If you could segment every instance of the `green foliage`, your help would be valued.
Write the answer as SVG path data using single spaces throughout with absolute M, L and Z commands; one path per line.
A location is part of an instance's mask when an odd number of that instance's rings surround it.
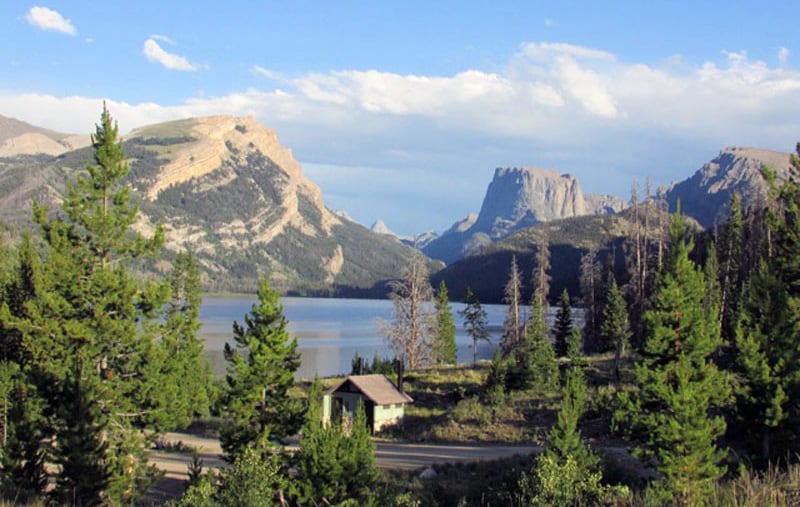
M 513 390 L 526 389 L 532 387 L 542 393 L 552 392 L 558 387 L 559 375 L 557 359 L 549 336 L 544 314 L 543 298 L 533 295 L 530 315 L 526 323 L 524 340 L 512 349 L 506 379 L 506 390 Z
M 200 478 L 197 483 L 190 486 L 176 505 L 178 507 L 269 507 L 284 505 L 284 493 L 287 489 L 286 475 L 280 465 L 278 456 L 266 456 L 252 448 L 245 448 L 230 466 L 222 470 L 218 478 L 210 473 Z
M 488 317 L 480 302 L 474 295 L 468 286 L 465 290 L 463 298 L 464 308 L 458 312 L 463 321 L 464 328 L 473 341 L 473 366 L 476 362 L 478 342 L 481 341 L 490 342 L 490 335 L 488 329 Z
M 120 183 L 129 172 L 114 123 L 105 107 L 92 140 L 93 161 L 68 189 L 62 208 L 65 214 L 52 217 L 46 208 L 34 202 L 34 221 L 39 225 L 43 247 L 41 254 L 32 247 L 32 241 L 24 240 L 19 252 L 16 273 L 4 286 L 1 314 L 3 340 L 26 376 L 26 400 L 20 407 L 28 415 L 28 455 L 36 463 L 32 453 L 48 451 L 50 461 L 56 463 L 53 498 L 80 504 L 132 502 L 146 482 L 146 463 L 140 430 L 150 424 L 147 409 L 158 404 L 154 397 L 162 377 L 150 373 L 160 345 L 150 332 L 168 293 L 153 282 L 143 289 L 128 272 L 134 260 L 157 253 L 163 242 L 163 229 L 159 226 L 151 239 L 131 231 L 138 214 L 127 187 Z M 52 445 L 46 448 L 40 435 L 50 435 Z
M 582 440 L 578 425 L 585 411 L 586 399 L 586 381 L 580 368 L 574 367 L 568 371 L 565 386 L 557 417 L 557 422 L 551 429 L 548 440 L 548 444 L 546 452 L 562 462 L 568 457 L 572 457 L 580 467 L 589 470 L 597 469 L 597 459 Z
M 602 504 L 604 499 L 609 496 L 610 488 L 605 487 L 601 484 L 602 474 L 598 471 L 588 471 L 579 465 L 574 457 L 568 456 L 562 460 L 546 453 L 537 456 L 531 474 L 523 474 L 518 485 L 519 505 L 569 507 L 577 505 L 593 505 Z
M 379 476 L 363 405 L 359 403 L 354 420 L 349 425 L 349 435 L 341 421 L 334 421 L 330 424 L 323 424 L 321 416 L 321 385 L 316 381 L 309 394 L 309 405 L 300 442 L 300 450 L 294 458 L 297 472 L 293 496 L 298 505 L 336 505 L 348 500 L 355 502 L 359 505 L 372 499 Z
M 727 400 L 730 390 L 726 376 L 711 362 L 711 356 L 721 344 L 718 320 L 709 319 L 703 304 L 706 296 L 704 276 L 689 258 L 692 245 L 680 213 L 673 217 L 670 229 L 671 246 L 659 277 L 651 309 L 645 314 L 646 338 L 641 358 L 636 367 L 636 382 L 640 391 L 634 395 L 623 393 L 620 397 L 621 409 L 615 415 L 616 427 L 630 427 L 643 440 L 639 450 L 642 455 L 656 457 L 662 485 L 679 502 L 703 502 L 713 490 L 713 483 L 725 471 L 719 464 L 726 454 L 716 446 L 716 440 L 725 432 L 725 421 L 710 411 Z
M 612 277 L 611 284 L 606 296 L 606 301 L 603 308 L 603 316 L 600 325 L 601 346 L 600 351 L 619 351 L 620 355 L 624 355 L 626 350 L 630 335 L 630 330 L 627 307 L 623 296 L 617 285 L 616 280 Z
M 436 295 L 435 302 L 437 326 L 436 336 L 434 342 L 434 355 L 436 363 L 441 364 L 457 364 L 457 350 L 455 338 L 456 330 L 448 295 L 447 287 L 444 281 L 441 281 Z
M 376 351 L 371 363 L 367 363 L 366 359 L 359 356 L 358 352 L 356 351 L 351 361 L 351 375 L 370 374 L 382 374 L 389 376 L 395 374 L 395 361 L 388 358 L 381 358 Z
M 580 328 L 574 326 L 567 345 L 567 356 L 573 364 L 579 363 L 582 358 L 581 349 L 583 340 Z
M 226 342 L 224 353 L 228 364 L 223 414 L 225 420 L 220 435 L 222 447 L 229 460 L 233 460 L 248 447 L 254 447 L 264 454 L 271 447 L 270 441 L 283 439 L 295 433 L 302 423 L 303 408 L 300 401 L 288 395 L 288 391 L 294 384 L 294 374 L 300 363 L 296 337 L 290 337 L 278 293 L 272 290 L 266 280 L 262 280 L 258 295 L 259 301 L 244 318 L 244 326 L 235 321 L 233 329 L 236 349 Z
M 7 496 L 23 500 L 35 497 L 45 489 L 47 478 L 44 464 L 45 460 L 45 453 L 40 444 L 43 437 L 42 429 L 42 404 L 33 387 L 29 384 L 18 364 L 0 359 L 0 498 Z
M 559 307 L 556 316 L 553 332 L 555 340 L 554 348 L 557 356 L 562 357 L 567 355 L 570 340 L 573 335 L 574 326 L 571 311 L 570 300 L 568 292 L 564 289 L 559 300 Z
M 269 507 L 281 505 L 281 498 L 283 493 L 287 488 L 285 475 L 281 470 L 277 456 L 265 456 L 256 449 L 247 448 L 237 457 L 232 466 L 222 471 L 220 475 L 220 483 L 215 496 L 216 505 L 223 507 Z
M 213 377 L 208 361 L 205 357 L 203 342 L 197 335 L 200 327 L 199 314 L 202 297 L 198 270 L 194 254 L 190 251 L 176 255 L 173 271 L 169 278 L 169 300 L 162 310 L 164 316 L 151 329 L 159 338 L 159 346 L 152 348 L 151 374 L 164 380 L 154 392 L 152 398 L 155 402 L 150 413 L 151 424 L 159 430 L 168 431 L 188 426 L 195 417 L 208 416 Z
M 769 220 L 769 237 L 771 241 L 760 248 L 761 258 L 738 301 L 739 314 L 734 331 L 734 360 L 733 369 L 739 381 L 736 387 L 736 429 L 746 449 L 752 453 L 756 462 L 762 465 L 771 460 L 783 458 L 787 452 L 796 451 L 800 410 L 795 400 L 800 392 L 800 343 L 797 338 L 800 325 L 800 264 L 796 261 L 800 248 L 800 191 L 795 181 L 789 181 L 782 186 L 777 196 L 776 210 Z M 797 157 L 793 156 L 795 167 L 799 165 Z

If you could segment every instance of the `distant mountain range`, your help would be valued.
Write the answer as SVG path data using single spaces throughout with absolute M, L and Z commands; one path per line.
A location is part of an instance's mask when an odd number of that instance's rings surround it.
M 140 269 L 164 272 L 176 252 L 187 246 L 198 254 L 206 290 L 254 291 L 259 277 L 267 275 L 278 288 L 289 293 L 385 296 L 385 281 L 397 277 L 416 248 L 451 265 L 434 277 L 452 283 L 451 294 L 456 298 L 466 284 L 490 300 L 498 300 L 511 254 L 519 255 L 524 266 L 541 232 L 547 230 L 553 252 L 554 288 L 573 285 L 579 258 L 591 242 L 599 246 L 618 244 L 628 225 L 622 198 L 584 194 L 575 177 L 542 168 L 502 167 L 495 170 L 479 212 L 458 221 L 440 235 L 428 231 L 413 237 L 398 237 L 380 220 L 370 229 L 354 222 L 343 212 L 333 212 L 326 207 L 319 187 L 306 178 L 290 150 L 279 143 L 276 133 L 250 118 L 218 116 L 175 121 L 144 127 L 125 137 L 124 148 L 132 168 L 127 181 L 139 196 L 142 214 L 136 228 L 149 232 L 159 220 L 167 227 L 166 255 Z M 0 220 L 15 227 L 30 227 L 30 203 L 33 198 L 57 208 L 68 182 L 91 158 L 88 136 L 74 136 L 53 132 L 0 116 Z M 732 193 L 741 193 L 745 207 L 766 197 L 766 185 L 760 173 L 763 166 L 770 166 L 781 179 L 789 176 L 789 154 L 752 148 L 725 148 L 691 177 L 668 188 L 663 196 L 673 211 L 679 199 L 682 211 L 707 228 L 725 218 Z M 433 273 L 444 266 L 431 259 L 429 266 Z
M 447 231 L 422 249 L 427 255 L 450 263 L 470 254 L 519 230 L 544 222 L 587 215 L 599 215 L 618 212 L 624 208 L 625 202 L 617 197 L 605 195 L 584 195 L 577 179 L 570 175 L 546 169 L 523 167 L 497 168 L 486 192 L 479 215 L 471 215 L 455 224 Z
M 377 234 L 327 209 L 318 186 L 306 178 L 290 150 L 280 144 L 276 134 L 251 118 L 219 116 L 167 122 L 138 129 L 125 137 L 123 147 L 132 168 L 127 181 L 139 196 L 141 213 L 137 229 L 150 232 L 158 221 L 165 223 L 167 240 L 165 257 L 141 269 L 163 271 L 169 268 L 169 259 L 186 246 L 197 253 L 206 289 L 220 291 L 255 291 L 260 276 L 268 276 L 275 286 L 287 292 L 383 296 L 387 292 L 385 280 L 396 278 L 415 250 L 385 235 Z M 20 225 L 29 223 L 31 197 L 58 206 L 68 180 L 91 159 L 91 148 L 86 147 L 51 157 L 43 155 L 5 158 L 0 161 L 0 219 Z M 431 260 L 431 269 L 441 267 Z M 17 132 L 25 129 L 15 123 Z

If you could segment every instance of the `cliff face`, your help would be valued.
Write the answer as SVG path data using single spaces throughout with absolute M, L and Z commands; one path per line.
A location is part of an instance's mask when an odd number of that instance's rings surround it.
M 561 175 L 555 171 L 546 169 L 513 167 L 496 169 L 493 179 L 488 188 L 478 218 L 471 231 L 487 233 L 493 240 L 505 237 L 512 231 L 541 222 L 587 214 L 582 192 L 577 180 L 568 174 Z
M 779 180 L 786 179 L 790 173 L 790 155 L 786 153 L 755 148 L 727 147 L 720 151 L 719 155 L 704 165 L 689 178 L 672 186 L 665 195 L 671 210 L 675 211 L 679 200 L 681 204 L 681 212 L 694 218 L 705 227 L 710 227 L 728 217 L 730 200 L 734 193 L 739 193 L 744 207 L 766 198 L 768 186 L 761 173 L 762 168 L 767 167 L 774 171 Z
M 276 133 L 251 118 L 216 116 L 175 121 L 144 127 L 124 136 L 123 145 L 131 170 L 125 181 L 136 192 L 141 211 L 135 228 L 147 234 L 160 222 L 166 229 L 166 250 L 163 258 L 141 269 L 165 272 L 173 253 L 190 247 L 196 254 L 206 290 L 255 291 L 261 277 L 268 277 L 275 287 L 286 292 L 381 296 L 386 295 L 385 280 L 397 277 L 414 251 L 396 239 L 375 233 L 331 212 L 325 205 L 320 188 L 307 178 L 289 149 L 279 143 Z M 0 162 L 0 182 L 7 182 L 0 197 L 0 219 L 6 219 L 16 212 L 3 206 L 16 204 L 15 196 L 46 194 L 56 210 L 68 181 L 92 156 L 90 149 L 80 149 L 55 157 L 21 157 Z M 31 217 L 28 199 L 25 215 Z
M 482 247 L 504 238 L 515 231 L 529 227 L 538 223 L 592 214 L 603 214 L 617 212 L 624 208 L 624 201 L 612 196 L 596 196 L 584 195 L 577 179 L 568 174 L 560 174 L 553 170 L 525 167 L 505 167 L 496 169 L 492 180 L 487 189 L 480 213 L 468 227 L 464 227 L 464 223 L 457 224 L 428 246 L 424 251 L 429 255 L 450 263 Z

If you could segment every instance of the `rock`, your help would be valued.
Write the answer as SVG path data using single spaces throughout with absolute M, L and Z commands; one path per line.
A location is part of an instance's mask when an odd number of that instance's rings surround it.
M 768 186 L 761 173 L 762 167 L 768 167 L 774 171 L 779 180 L 788 179 L 791 169 L 790 155 L 786 153 L 755 148 L 727 147 L 720 151 L 717 157 L 705 164 L 689 178 L 672 186 L 666 193 L 666 198 L 671 210 L 675 212 L 679 199 L 681 203 L 681 212 L 696 219 L 702 226 L 708 228 L 728 217 L 730 200 L 735 192 L 741 196 L 743 210 L 760 199 L 766 199 Z
M 435 478 L 438 474 L 433 468 L 429 467 L 425 469 L 419 474 L 419 478 L 423 480 L 429 480 Z

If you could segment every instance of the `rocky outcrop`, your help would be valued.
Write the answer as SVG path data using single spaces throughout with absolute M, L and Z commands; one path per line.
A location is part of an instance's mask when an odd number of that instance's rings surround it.
M 734 193 L 739 193 L 744 208 L 766 198 L 768 186 L 762 175 L 762 168 L 767 167 L 774 171 L 779 179 L 785 179 L 789 176 L 791 166 L 790 155 L 786 153 L 755 148 L 727 147 L 720 151 L 717 157 L 702 166 L 693 176 L 672 186 L 665 194 L 671 211 L 675 211 L 680 200 L 681 212 L 696 219 L 701 225 L 707 228 L 727 218 L 731 199 Z
M 123 138 L 123 147 L 131 169 L 124 182 L 134 190 L 141 211 L 135 228 L 150 235 L 159 222 L 165 227 L 165 255 L 140 269 L 153 269 L 162 274 L 169 271 L 172 251 L 194 250 L 206 291 L 256 291 L 261 277 L 268 277 L 276 289 L 299 294 L 329 294 L 378 297 L 386 294 L 385 280 L 397 278 L 415 251 L 393 237 L 377 234 L 327 209 L 320 188 L 307 178 L 290 150 L 279 143 L 276 133 L 250 118 L 217 116 L 168 122 L 138 129 Z M 68 183 L 92 155 L 81 149 L 55 157 L 20 157 L 0 159 L 0 220 L 30 226 L 30 202 L 32 198 L 58 209 Z M 42 132 L 19 133 L 16 123 L 5 140 L 17 139 L 22 135 L 45 136 Z M 436 270 L 441 263 L 430 263 L 430 270 Z
M 617 212 L 624 208 L 624 203 L 621 199 L 611 196 L 584 195 L 577 179 L 568 174 L 560 174 L 554 170 L 526 167 L 502 167 L 496 169 L 492 180 L 489 185 L 479 214 L 458 222 L 424 249 L 426 254 L 450 263 L 482 247 L 504 238 L 516 231 L 543 222 L 593 214 L 604 214 Z
M 472 231 L 486 233 L 493 239 L 500 239 L 514 231 L 541 222 L 587 214 L 584 198 L 578 181 L 570 175 L 546 169 L 518 167 L 497 168 L 485 196 L 482 207 Z

